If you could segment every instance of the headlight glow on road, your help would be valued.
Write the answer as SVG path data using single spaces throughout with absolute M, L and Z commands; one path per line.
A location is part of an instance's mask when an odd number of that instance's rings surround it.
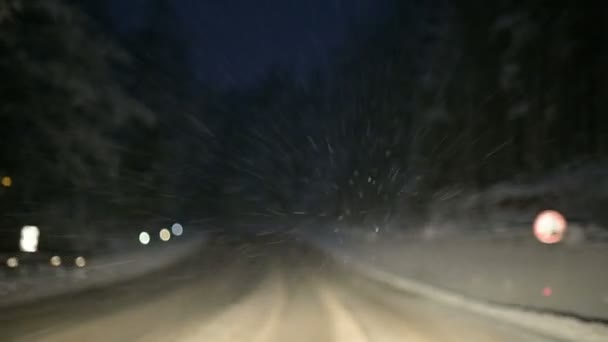
M 86 266 L 86 261 L 84 257 L 80 256 L 79 256 L 75 259 L 75 263 L 76 267 L 81 268 Z
M 11 257 L 7 259 L 6 264 L 9 268 L 15 268 L 19 266 L 19 261 L 17 257 Z
M 162 228 L 159 234 L 159 236 L 161 240 L 166 242 L 167 241 L 171 238 L 171 234 L 169 230 L 166 228 Z
M 181 236 L 183 233 L 183 227 L 182 225 L 178 223 L 174 223 L 171 228 L 171 231 L 173 235 L 177 236 Z
M 150 235 L 146 232 L 141 232 L 139 235 L 139 240 L 142 245 L 147 245 L 150 241 Z
M 21 232 L 21 236 L 19 246 L 20 244 L 20 250 L 24 252 L 33 253 L 37 251 L 38 247 L 38 243 L 40 232 L 37 226 L 26 225 L 22 227 Z

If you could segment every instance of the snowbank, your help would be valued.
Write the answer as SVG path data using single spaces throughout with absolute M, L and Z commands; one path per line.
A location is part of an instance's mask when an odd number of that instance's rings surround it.
M 501 225 L 519 225 L 532 222 L 538 212 L 547 209 L 556 209 L 563 213 L 569 220 L 584 228 L 596 229 L 598 227 L 608 227 L 608 212 L 604 209 L 608 203 L 608 164 L 594 164 L 576 167 L 562 167 L 549 174 L 545 178 L 532 181 L 512 181 L 499 183 L 482 191 L 467 191 L 461 188 L 456 195 L 450 196 L 448 190 L 439 192 L 436 197 L 431 209 L 431 225 L 444 224 L 451 221 L 463 221 L 463 219 L 481 220 L 492 226 Z
M 200 248 L 205 241 L 204 236 L 179 240 L 175 239 L 167 243 L 161 243 L 151 246 L 141 247 L 126 253 L 118 253 L 88 258 L 86 267 L 80 268 L 53 267 L 48 266 L 38 268 L 37 272 L 25 272 L 16 277 L 7 277 L 7 273 L 15 270 L 0 270 L 0 307 L 18 304 L 38 299 L 60 295 L 93 287 L 102 286 L 132 279 L 163 268 L 172 265 Z
M 403 238 L 377 236 L 373 240 L 348 237 L 342 233 L 315 239 L 314 243 L 359 273 L 409 292 L 413 292 L 443 303 L 459 307 L 541 335 L 575 341 L 606 341 L 608 337 L 608 326 L 600 323 L 592 323 L 573 317 L 549 312 L 564 312 L 584 317 L 595 317 L 597 322 L 608 319 L 608 275 L 605 271 L 605 262 L 608 258 L 608 246 L 600 245 L 590 248 L 573 248 L 569 246 L 546 246 L 516 237 L 507 240 L 490 235 L 479 236 L 475 239 L 439 239 L 413 242 Z

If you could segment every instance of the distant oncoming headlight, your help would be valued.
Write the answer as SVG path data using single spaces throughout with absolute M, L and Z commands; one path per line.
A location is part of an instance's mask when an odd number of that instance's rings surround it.
M 20 244 L 20 250 L 24 252 L 33 253 L 37 251 L 38 247 L 38 243 L 40 232 L 37 226 L 26 225 L 22 227 L 21 232 L 21 236 L 19 246 Z
M 139 235 L 139 240 L 141 244 L 146 245 L 150 242 L 150 235 L 146 232 L 141 232 Z

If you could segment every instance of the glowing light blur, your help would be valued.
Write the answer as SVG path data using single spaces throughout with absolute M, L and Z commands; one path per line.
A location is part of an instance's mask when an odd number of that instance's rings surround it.
M 150 241 L 151 240 L 150 235 L 146 232 L 144 231 L 139 234 L 139 242 L 143 245 L 147 245 Z
M 553 291 L 551 287 L 547 286 L 543 288 L 542 292 L 543 296 L 548 297 L 550 297 L 553 293 Z
M 38 247 L 38 243 L 40 232 L 37 226 L 23 226 L 21 230 L 20 246 L 20 250 L 24 252 L 33 253 L 37 251 Z
M 86 265 L 86 261 L 84 257 L 80 256 L 78 256 L 75 260 L 75 265 L 80 268 L 85 267 Z
M 171 228 L 171 231 L 173 235 L 177 236 L 181 236 L 183 233 L 183 227 L 182 225 L 178 223 L 174 223 Z
M 562 241 L 566 233 L 567 223 L 565 217 L 557 211 L 551 210 L 547 210 L 538 214 L 534 222 L 533 231 L 534 229 L 534 234 L 539 241 L 546 244 L 553 244 Z
M 162 228 L 159 234 L 159 236 L 161 240 L 166 242 L 167 241 L 171 238 L 171 232 L 166 228 Z
M 0 181 L 3 187 L 11 187 L 13 182 L 12 183 L 12 178 L 9 176 L 3 176 Z
M 50 262 L 51 266 L 57 267 L 61 266 L 62 261 L 60 256 L 53 256 L 50 258 Z
M 9 268 L 15 268 L 19 266 L 19 261 L 17 257 L 11 257 L 7 259 L 6 264 Z

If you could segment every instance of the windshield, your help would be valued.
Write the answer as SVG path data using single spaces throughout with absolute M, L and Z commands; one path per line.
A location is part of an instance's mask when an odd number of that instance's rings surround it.
M 606 10 L 591 3 L 456 0 L 245 1 L 0 0 L 0 341 L 346 341 L 608 341 L 608 213 L 608 38 Z

